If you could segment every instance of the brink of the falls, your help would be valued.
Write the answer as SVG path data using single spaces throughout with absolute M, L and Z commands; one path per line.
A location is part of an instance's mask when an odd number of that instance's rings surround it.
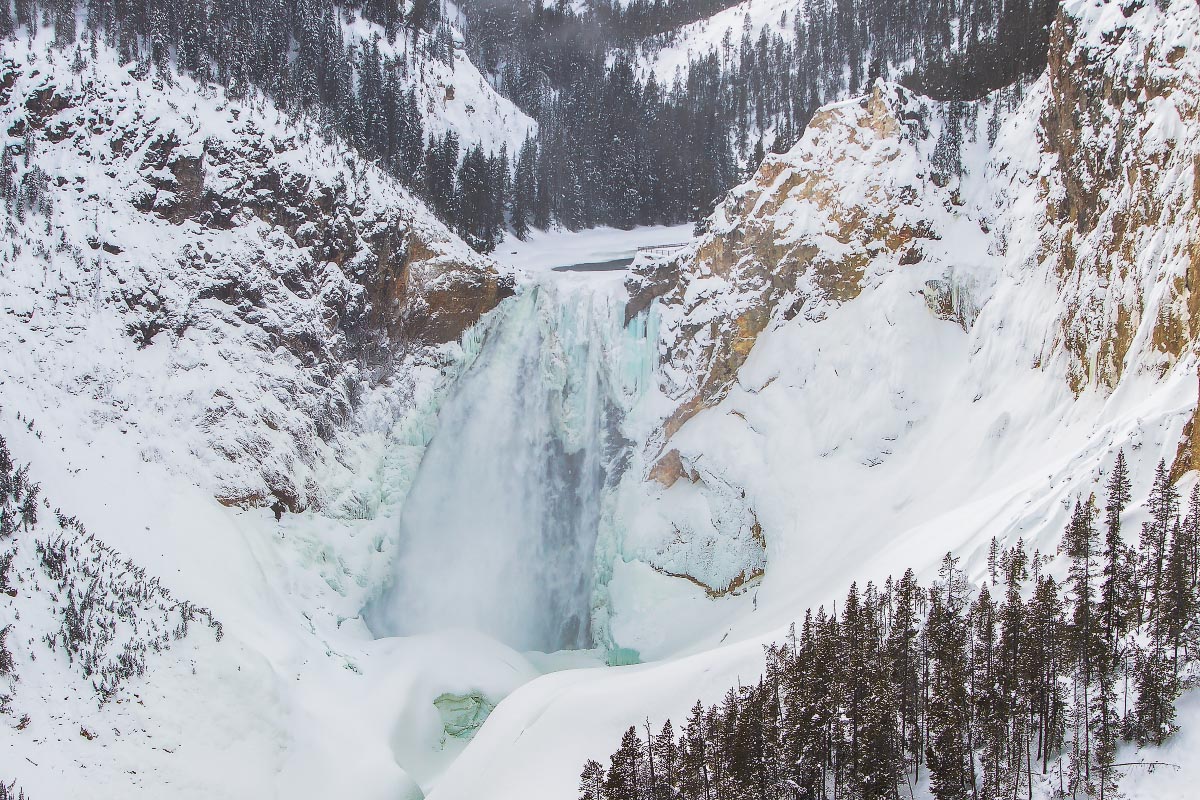
M 591 614 L 596 543 L 605 495 L 616 484 L 628 452 L 620 430 L 622 416 L 644 379 L 650 359 L 643 320 L 623 327 L 623 304 L 610 294 L 550 285 L 534 285 L 501 306 L 485 324 L 482 348 L 451 389 L 400 514 L 399 544 L 390 587 L 367 613 L 377 635 L 404 635 L 457 628 L 478 630 L 520 650 L 549 651 L 592 647 Z

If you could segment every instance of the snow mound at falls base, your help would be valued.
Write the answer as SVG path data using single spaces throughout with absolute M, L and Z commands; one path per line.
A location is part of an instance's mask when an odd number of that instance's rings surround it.
M 639 388 L 637 364 L 649 365 L 647 337 L 624 337 L 621 304 L 583 289 L 571 292 L 549 284 L 533 286 L 503 305 L 485 325 L 482 346 L 466 366 L 438 415 L 437 427 L 401 511 L 399 543 L 393 585 L 365 612 L 371 628 L 378 635 L 402 635 L 466 628 L 483 632 L 517 649 L 548 652 L 591 647 L 596 543 L 605 503 L 627 464 L 629 443 L 620 431 L 621 419 Z

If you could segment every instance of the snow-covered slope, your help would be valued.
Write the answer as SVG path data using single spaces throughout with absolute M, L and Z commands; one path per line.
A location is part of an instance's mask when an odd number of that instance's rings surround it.
M 1070 3 L 1057 24 L 1048 72 L 1038 82 L 953 109 L 880 82 L 868 96 L 823 109 L 793 151 L 771 159 L 719 207 L 703 237 L 675 260 L 646 260 L 625 301 L 610 279 L 590 298 L 585 277 L 545 280 L 496 313 L 490 310 L 510 291 L 508 276 L 470 252 L 392 182 L 304 124 L 288 124 L 261 102 L 233 103 L 183 81 L 167 86 L 128 73 L 104 50 L 78 74 L 60 57 L 7 44 L 2 112 L 28 202 L 0 249 L 0 432 L 54 504 L 83 520 L 113 586 L 127 556 L 175 598 L 207 608 L 221 629 L 196 625 L 102 705 L 81 669 L 39 637 L 55 631 L 65 601 L 38 549 L 62 528 L 51 512 L 13 539 L 17 596 L 0 598 L 19 677 L 0 734 L 2 776 L 41 796 L 328 797 L 530 798 L 570 795 L 583 759 L 604 755 L 622 729 L 646 716 L 679 719 L 698 696 L 710 701 L 762 669 L 762 643 L 778 639 L 806 606 L 835 601 L 850 583 L 916 568 L 924 579 L 949 548 L 978 579 L 991 536 L 1054 552 L 1072 499 L 1095 488 L 1124 447 L 1140 501 L 1160 457 L 1184 474 L 1199 459 L 1193 283 L 1200 278 L 1197 4 L 1180 0 L 1161 4 Z M 593 581 L 571 586 L 571 607 L 591 590 L 593 651 L 529 654 L 463 629 L 376 640 L 361 612 L 395 577 L 402 502 L 440 421 L 455 423 L 469 460 L 475 443 L 503 440 L 511 408 L 557 412 L 552 441 L 563 453 L 605 458 Z M 573 442 L 598 391 L 560 391 L 597 362 L 614 371 L 620 434 Z M 430 563 L 425 585 L 451 592 L 504 591 L 481 564 Z M 144 640 L 178 625 L 181 612 L 158 589 L 141 596 L 126 634 Z M 1137 775 L 1134 797 L 1178 797 L 1200 777 L 1190 760 L 1179 774 Z M 530 365 L 518 377 L 496 375 L 492 348 L 505 345 Z M 458 503 L 504 468 L 465 470 Z M 947 153 L 952 118 L 962 123 L 961 173 Z M 1182 707 L 1183 736 L 1200 721 L 1190 697 Z M 264 506 L 276 497 L 290 510 L 278 524 Z M 454 455 L 441 446 L 436 468 L 455 474 Z M 662 357 L 650 387 L 646 354 Z M 488 517 L 486 505 L 454 510 Z
M 800 0 L 744 0 L 712 16 L 681 27 L 671 32 L 668 44 L 664 45 L 654 39 L 643 44 L 640 65 L 645 70 L 653 70 L 660 83 L 670 86 L 678 70 L 681 77 L 685 77 L 689 62 L 706 55 L 713 50 L 735 59 L 744 31 L 748 31 L 752 41 L 756 40 L 764 27 L 769 35 L 780 34 L 787 42 L 793 38 L 793 26 L 796 15 L 805 13 L 805 4 Z
M 650 494 L 670 509 L 680 477 L 700 486 L 693 464 L 729 464 L 726 476 L 775 519 L 764 531 L 830 527 L 864 529 L 865 543 L 877 544 L 851 498 L 912 474 L 929 475 L 942 490 L 925 498 L 898 485 L 890 528 L 936 516 L 952 496 L 973 499 L 989 495 L 1038 463 L 1116 447 L 1149 425 L 1173 462 L 1178 435 L 1195 400 L 1191 285 L 1197 234 L 1193 162 L 1200 145 L 1186 120 L 1197 117 L 1192 30 L 1196 8 L 1178 3 L 1165 13 L 1145 11 L 1126 19 L 1097 11 L 1059 21 L 1049 73 L 1018 103 L 1013 89 L 968 106 L 962 122 L 961 173 L 939 157 L 953 110 L 880 82 L 869 96 L 823 109 L 791 153 L 768 159 L 753 180 L 730 195 L 710 221 L 711 232 L 681 259 L 642 273 L 633 286 L 632 312 L 655 302 L 661 309 L 667 363 L 661 388 L 674 407 L 663 423 L 663 439 L 646 447 Z M 629 531 L 633 542 L 670 528 L 661 518 Z M 1123 152 L 1099 168 L 1080 161 L 1103 159 L 1109 143 Z M 1058 441 L 1078 421 L 1078 439 Z
M 498 153 L 505 146 L 512 157 L 528 135 L 536 133 L 537 123 L 507 98 L 495 91 L 467 56 L 462 44 L 462 35 L 458 27 L 458 15 L 453 4 L 445 4 L 455 44 L 450 60 L 424 57 L 409 52 L 430 37 L 425 31 L 418 34 L 414 46 L 411 32 L 406 31 L 393 42 L 388 40 L 383 29 L 360 16 L 345 25 L 343 39 L 359 48 L 376 46 L 385 59 L 405 60 L 410 69 L 401 76 L 399 88 L 404 91 L 411 88 L 415 93 L 425 134 L 441 137 L 452 130 L 457 136 L 462 149 L 481 143 L 486 151 Z

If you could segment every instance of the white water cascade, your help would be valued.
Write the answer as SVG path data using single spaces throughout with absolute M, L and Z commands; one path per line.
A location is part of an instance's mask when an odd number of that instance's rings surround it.
M 452 628 L 476 629 L 519 649 L 548 651 L 591 647 L 591 614 L 596 540 L 606 492 L 616 484 L 628 447 L 620 433 L 621 418 L 647 376 L 651 357 L 643 319 L 624 327 L 622 301 L 613 295 L 538 284 L 505 303 L 488 322 L 482 349 L 452 388 L 401 513 L 399 549 L 392 587 L 369 613 L 375 633 L 401 635 Z

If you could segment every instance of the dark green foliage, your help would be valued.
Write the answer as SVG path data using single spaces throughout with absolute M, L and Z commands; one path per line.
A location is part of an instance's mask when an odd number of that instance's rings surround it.
M 1178 694 L 1178 680 L 1172 668 L 1170 659 L 1161 647 L 1153 645 L 1148 648 L 1138 651 L 1135 664 L 1134 678 L 1137 689 L 1137 701 L 1129 726 L 1133 738 L 1140 744 L 1161 744 L 1175 729 L 1174 702 Z
M 6 784 L 0 778 L 0 800 L 26 800 L 27 797 L 22 789 L 16 789 L 15 783 Z
M 761 136 L 773 131 L 772 152 L 783 152 L 796 142 L 814 111 L 824 103 L 866 91 L 876 77 L 900 77 L 912 88 L 939 99 L 972 99 L 1038 74 L 1045 65 L 1049 28 L 1058 0 L 1020 0 L 1002 5 L 986 0 L 916 3 L 905 0 L 831 0 L 806 4 L 804 13 L 779 20 L 792 34 L 788 38 L 767 27 L 730 32 L 719 46 L 696 54 L 677 75 L 635 79 L 627 55 L 636 46 L 650 52 L 676 41 L 678 27 L 734 4 L 731 0 L 595 0 L 579 11 L 567 3 L 546 4 L 540 0 L 478 0 L 465 4 L 467 49 L 474 63 L 493 76 L 495 85 L 540 122 L 537 143 L 541 163 L 534 176 L 543 207 L 533 218 L 537 228 L 555 221 L 569 228 L 602 224 L 619 227 L 702 218 L 728 189 L 757 167 L 766 151 Z M 961 172 L 961 103 L 938 138 L 935 173 L 946 180 Z M 522 236 L 526 211 L 522 207 L 513 228 Z
M 40 490 L 39 485 L 30 481 L 28 466 L 17 467 L 13 461 L 4 439 L 0 436 L 0 541 L 12 536 L 21 528 L 27 530 L 37 522 L 37 506 Z
M 1111 659 L 1117 660 L 1120 641 L 1127 632 L 1138 603 L 1136 583 L 1136 563 L 1130 550 L 1121 537 L 1121 515 L 1131 499 L 1131 485 L 1123 452 L 1119 452 L 1107 486 L 1107 501 L 1105 507 L 1104 559 L 1097 613 L 1100 618 Z
M 967 605 L 968 589 L 964 574 L 957 567 L 957 560 L 947 553 L 939 573 L 941 584 L 930 589 L 930 611 L 925 628 L 926 650 L 930 673 L 929 686 L 930 697 L 927 715 L 926 757 L 930 774 L 931 792 L 940 800 L 956 800 L 970 795 L 971 769 L 969 731 L 970 714 Z
M 635 727 L 630 726 L 623 735 L 619 749 L 612 756 L 603 787 L 604 800 L 638 800 L 642 796 L 639 790 L 639 779 L 643 769 L 644 747 Z
M 1200 617 L 1196 602 L 1196 515 L 1200 515 L 1200 491 L 1192 500 L 1186 520 L 1171 519 L 1161 570 L 1134 547 L 1127 554 L 1140 559 L 1145 582 L 1161 579 L 1144 616 L 1158 625 L 1129 623 L 1129 637 L 1117 658 L 1104 603 L 1108 561 L 1125 546 L 1113 547 L 1120 515 L 1132 497 L 1123 454 L 1108 482 L 1106 541 L 1102 546 L 1095 498 L 1077 500 L 1061 545 L 1070 569 L 1062 587 L 1045 570 L 1046 558 L 1027 554 L 1023 545 L 990 548 L 986 575 L 993 581 L 973 590 L 954 555 L 946 554 L 933 586 L 923 590 L 911 570 L 878 588 L 851 586 L 839 614 L 808 610 L 799 631 L 793 626 L 784 645 L 766 648 L 766 670 L 757 683 L 732 689 L 708 711 L 698 701 L 677 733 L 668 722 L 654 738 L 629 727 L 607 773 L 594 761 L 584 771 L 587 786 L 604 785 L 603 800 L 795 800 L 824 797 L 896 799 L 927 778 L 933 796 L 942 799 L 1031 797 L 1040 781 L 1078 796 L 1117 797 L 1120 774 L 1115 754 L 1122 731 L 1143 744 L 1159 744 L 1176 729 L 1174 704 L 1184 674 L 1197 658 L 1194 636 Z M 1152 513 L 1175 509 L 1163 467 L 1158 473 L 1150 501 Z M 1122 720 L 1117 687 L 1127 681 L 1136 687 L 1133 706 Z
M 579 11 L 572 4 L 525 0 L 480 0 L 463 4 L 467 53 L 499 89 L 539 121 L 537 139 L 517 156 L 515 180 L 502 153 L 483 153 L 474 142 L 451 150 L 445 137 L 428 140 L 414 92 L 401 90 L 425 58 L 455 64 L 455 39 L 437 1 L 417 0 L 410 6 L 385 0 L 278 0 L 206 0 L 180 4 L 159 0 L 20 0 L 0 4 L 0 37 L 43 21 L 53 26 L 56 46 L 73 54 L 76 72 L 87 68 L 81 41 L 105 41 L 142 77 L 155 74 L 168 84 L 179 71 L 241 98 L 253 90 L 267 93 L 286 111 L 308 114 L 425 197 L 444 222 L 480 251 L 495 248 L 509 215 L 517 236 L 534 227 L 674 223 L 699 219 L 765 155 L 764 134 L 773 133 L 772 152 L 782 152 L 796 142 L 814 111 L 824 103 L 865 91 L 875 77 L 899 77 L 937 99 L 969 99 L 1039 73 L 1045 63 L 1048 28 L 1057 0 L 913 2 L 906 0 L 824 0 L 781 22 L 793 35 L 743 28 L 672 76 L 638 78 L 628 54 L 635 45 L 651 51 L 675 40 L 677 27 L 732 5 L 732 0 L 595 0 Z M 9 169 L 0 169 L 0 196 L 17 215 L 48 212 L 38 175 L 16 184 Z M 937 143 L 935 174 L 946 179 L 961 171 L 959 115 L 953 114 Z M 356 15 L 382 26 L 382 33 L 365 42 L 345 40 L 343 22 Z
M 579 800 L 603 800 L 603 794 L 605 778 L 605 772 L 603 766 L 594 760 L 589 759 L 585 764 L 581 773 L 579 791 Z
M 7 648 L 6 639 L 12 628 L 12 624 L 0 628 L 0 677 L 11 675 L 14 668 L 14 661 L 11 653 Z
M 1172 483 L 1164 460 L 1159 462 L 1147 506 L 1152 518 L 1142 526 L 1138 568 L 1141 587 L 1141 600 L 1138 623 L 1149 622 L 1154 629 L 1159 627 L 1158 613 L 1162 591 L 1166 549 L 1172 524 L 1178 513 L 1178 493 Z

